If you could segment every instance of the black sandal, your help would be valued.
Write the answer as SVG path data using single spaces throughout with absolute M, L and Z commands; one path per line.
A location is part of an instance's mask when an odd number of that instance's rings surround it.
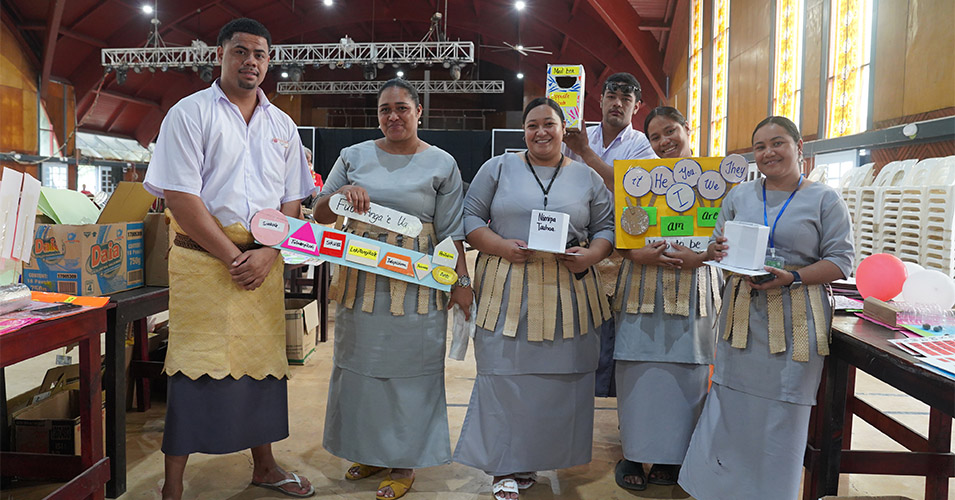
M 642 463 L 630 461 L 622 458 L 615 466 L 615 480 L 618 486 L 624 489 L 638 491 L 644 491 L 647 487 L 647 478 Z M 641 479 L 643 483 L 631 483 L 624 480 L 628 476 L 635 476 Z
M 681 467 L 681 465 L 659 465 L 655 464 L 650 468 L 648 481 L 650 484 L 661 485 L 676 485 Z M 661 475 L 665 477 L 660 478 Z M 656 477 L 653 476 L 657 473 Z

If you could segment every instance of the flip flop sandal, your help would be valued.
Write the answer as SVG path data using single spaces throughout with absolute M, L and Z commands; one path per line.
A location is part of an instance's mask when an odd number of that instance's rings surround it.
M 309 490 L 305 493 L 299 493 L 282 488 L 284 485 L 294 483 L 301 489 L 302 485 L 301 478 L 296 473 L 292 472 L 292 478 L 286 478 L 276 482 L 268 483 L 252 481 L 251 485 L 274 490 L 289 496 L 302 498 L 314 496 L 315 491 L 314 486 L 310 485 Z
M 538 474 L 535 472 L 529 472 L 525 473 L 515 473 L 513 478 L 517 481 L 518 489 L 522 490 L 527 489 L 535 485 L 538 479 Z
M 413 477 L 394 479 L 389 474 L 389 479 L 383 481 L 379 484 L 378 489 L 379 491 L 386 487 L 390 487 L 394 493 L 394 497 L 387 497 L 376 494 L 376 500 L 394 500 L 402 497 L 410 490 L 415 478 Z
M 661 485 L 676 485 L 681 466 L 673 464 L 674 465 L 658 465 L 654 464 L 651 468 L 648 475 L 648 481 L 650 484 Z M 660 474 L 668 476 L 667 478 L 660 478 Z M 657 473 L 657 477 L 653 476 Z
M 493 484 L 492 489 L 492 494 L 496 500 L 505 500 L 507 496 L 497 496 L 502 493 L 515 493 L 519 494 L 519 489 L 517 481 L 511 478 L 504 478 Z
M 647 487 L 647 480 L 646 475 L 643 469 L 642 463 L 622 459 L 618 461 L 615 467 L 615 480 L 617 485 L 624 489 L 636 491 L 644 491 Z M 643 482 L 638 484 L 627 482 L 625 479 L 626 476 L 635 476 L 641 478 Z
M 349 480 L 357 480 L 366 478 L 376 474 L 388 468 L 385 467 L 370 466 L 355 462 L 345 471 L 345 478 Z M 358 475 L 353 475 L 349 473 L 350 470 L 358 467 Z

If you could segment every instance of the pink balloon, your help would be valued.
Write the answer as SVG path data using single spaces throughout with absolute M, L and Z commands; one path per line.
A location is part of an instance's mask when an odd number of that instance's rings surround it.
M 883 301 L 887 301 L 897 296 L 901 292 L 908 273 L 903 261 L 891 254 L 879 253 L 865 258 L 859 265 L 855 273 L 857 289 L 863 298 L 871 296 Z

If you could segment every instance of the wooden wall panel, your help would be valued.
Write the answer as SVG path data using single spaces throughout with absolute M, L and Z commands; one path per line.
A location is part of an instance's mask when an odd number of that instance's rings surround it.
M 37 153 L 37 118 L 36 87 L 37 73 L 25 56 L 22 48 L 6 23 L 2 22 L 0 26 L 0 150 L 32 154 Z
M 727 151 L 747 151 L 751 146 L 751 133 L 754 126 L 769 114 L 768 106 L 770 69 L 769 61 L 770 39 L 766 37 L 759 42 L 739 57 L 739 63 L 734 66 L 734 60 L 730 60 L 731 80 L 730 97 L 738 103 L 733 111 L 729 116 L 729 136 L 727 142 Z M 738 78 L 739 84 L 735 86 L 732 85 L 733 78 Z M 733 74 L 738 70 L 738 74 Z
M 804 21 L 804 52 L 802 86 L 802 94 L 800 128 L 804 138 L 818 136 L 819 110 L 825 103 L 820 94 L 821 56 L 822 56 L 821 47 L 825 36 L 822 32 L 823 10 L 823 0 L 806 0 L 805 5 L 806 11 Z
M 22 138 L 23 116 L 23 91 L 19 89 L 5 86 L 0 86 L 0 129 L 0 151 L 7 151 L 16 150 L 21 147 Z
M 950 0 L 910 0 L 909 4 L 905 58 L 906 66 L 905 79 L 903 116 L 949 107 L 955 105 L 955 7 Z M 895 61 L 889 60 L 883 64 L 895 66 Z M 897 90 L 897 83 L 891 87 Z
M 38 120 L 37 103 L 36 94 L 25 90 L 21 92 L 21 102 L 22 116 L 20 136 L 21 146 L 15 151 L 36 154 L 38 151 L 38 146 L 39 138 L 38 131 L 39 125 Z
M 688 58 L 684 57 L 676 67 L 670 81 L 670 96 L 668 105 L 679 109 L 685 116 L 688 108 L 688 76 L 687 72 Z
M 908 6 L 908 0 L 880 0 L 877 4 L 877 38 L 873 53 L 875 78 L 872 116 L 874 124 L 903 114 L 903 90 L 906 78 L 906 49 Z M 919 78 L 916 74 L 910 78 Z
M 730 6 L 730 45 L 729 52 L 731 60 L 748 51 L 756 45 L 769 37 L 774 21 L 771 15 L 773 0 L 733 0 Z

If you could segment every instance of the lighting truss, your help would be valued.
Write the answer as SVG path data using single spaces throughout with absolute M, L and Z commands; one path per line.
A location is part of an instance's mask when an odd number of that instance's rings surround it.
M 279 82 L 277 88 L 278 94 L 376 94 L 384 81 L 315 81 L 311 82 Z M 445 80 L 430 80 L 428 81 L 407 81 L 420 93 L 476 93 L 487 94 L 504 92 L 504 82 L 500 80 L 480 80 L 476 81 L 464 80 L 451 81 Z
M 270 65 L 301 64 L 340 66 L 366 63 L 383 64 L 461 64 L 474 62 L 474 44 L 468 41 L 357 43 L 345 38 L 341 43 L 272 45 Z M 189 47 L 106 48 L 101 50 L 101 64 L 108 69 L 147 68 L 180 68 L 218 65 L 215 47 L 211 47 L 200 41 L 195 41 Z

